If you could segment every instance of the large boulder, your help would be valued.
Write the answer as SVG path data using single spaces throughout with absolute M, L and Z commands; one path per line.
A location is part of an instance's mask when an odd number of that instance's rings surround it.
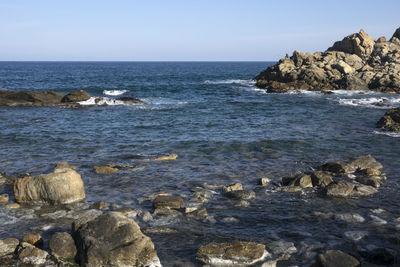
M 56 92 L 42 91 L 24 91 L 16 92 L 4 90 L 0 90 L 0 106 L 50 106 L 55 105 L 60 103 L 63 96 L 62 94 Z
M 14 192 L 15 200 L 19 203 L 25 203 L 46 202 L 50 204 L 65 204 L 83 200 L 85 196 L 84 184 L 79 173 L 70 168 L 55 168 L 52 173 L 35 176 L 28 176 L 18 179 L 14 182 Z
M 196 256 L 197 260 L 204 264 L 208 266 L 249 266 L 264 260 L 271 255 L 265 250 L 265 245 L 257 243 L 251 242 L 237 241 L 239 242 L 209 244 L 200 247 L 198 251 Z
M 389 110 L 389 111 L 386 112 L 382 118 L 377 122 L 376 127 L 385 130 L 400 133 L 400 107 Z
M 77 247 L 80 264 L 86 266 L 153 266 L 161 266 L 160 262 L 151 239 L 142 233 L 137 223 L 131 219 L 118 212 L 108 212 L 80 225 L 79 223 L 79 227 L 74 226 L 73 233 Z
M 360 262 L 355 258 L 339 250 L 329 250 L 322 254 L 318 256 L 316 264 L 312 266 L 333 267 L 345 266 L 348 267 L 355 267 L 360 265 Z
M 61 102 L 77 102 L 89 100 L 91 96 L 84 90 L 78 90 L 69 93 L 62 98 Z

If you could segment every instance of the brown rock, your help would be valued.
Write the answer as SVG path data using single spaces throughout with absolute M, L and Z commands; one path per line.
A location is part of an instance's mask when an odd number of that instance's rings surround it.
M 85 197 L 84 185 L 80 175 L 75 171 L 69 168 L 56 168 L 52 173 L 39 175 L 33 177 L 29 176 L 21 179 L 17 179 L 14 184 L 14 194 L 16 201 L 20 203 L 33 202 L 46 202 L 52 204 L 65 204 L 83 200 Z
M 47 252 L 36 247 L 28 243 L 23 242 L 22 244 L 21 242 L 21 247 L 18 256 L 18 258 L 22 263 L 27 264 L 33 265 L 35 266 L 45 264 L 48 256 Z
M 7 255 L 13 255 L 16 249 L 19 244 L 19 240 L 15 238 L 9 238 L 1 240 L 0 241 L 0 257 L 3 257 Z
M 384 130 L 400 133 L 400 107 L 389 110 L 389 111 L 386 112 L 382 118 L 377 122 L 376 126 L 377 128 L 381 128 Z
M 0 93 L 0 106 L 51 106 L 60 104 L 63 95 L 56 92 L 38 91 L 21 91 L 17 92 L 2 90 Z
M 115 173 L 119 171 L 119 169 L 106 166 L 94 166 L 93 168 L 95 172 L 95 173 L 100 174 L 110 174 Z
M 361 29 L 359 33 L 352 34 L 346 37 L 341 41 L 335 42 L 335 44 L 330 48 L 326 51 L 340 51 L 351 54 L 355 54 L 362 58 L 368 58 L 372 52 L 374 47 L 375 43 L 374 39 L 367 34 Z
M 310 175 L 303 174 L 299 174 L 301 175 L 296 176 L 293 180 L 289 185 L 290 186 L 298 186 L 302 188 L 304 188 L 313 187 L 312 180 Z
M 1 194 L 0 197 L 0 203 L 7 203 L 9 200 L 9 195 L 7 194 Z
M 83 90 L 78 90 L 69 93 L 62 98 L 61 102 L 77 102 L 89 100 L 91 96 L 85 91 Z
M 332 174 L 331 176 L 329 173 L 322 171 L 316 171 L 311 174 L 311 176 L 312 182 L 314 187 L 321 187 L 323 188 L 327 186 L 333 182 Z
M 211 266 L 249 266 L 265 259 L 270 255 L 265 249 L 265 245 L 252 242 L 237 241 L 239 242 L 226 243 L 210 244 L 202 246 L 199 249 L 195 258 L 202 263 Z
M 49 244 L 50 253 L 56 257 L 64 259 L 74 259 L 77 253 L 77 249 L 76 248 L 75 243 L 71 235 L 65 232 L 57 232 L 52 235 Z
M 159 196 L 155 198 L 153 202 L 153 208 L 155 209 L 162 208 L 166 208 L 179 209 L 184 207 L 184 203 L 182 198 L 178 196 Z
M 383 36 L 379 38 L 378 38 L 376 42 L 377 43 L 383 43 L 387 41 L 386 39 L 387 38 Z
M 33 232 L 31 232 L 27 234 L 22 238 L 21 242 L 25 242 L 35 246 L 39 248 L 43 248 L 43 240 L 40 234 Z
M 105 204 L 104 201 L 99 201 L 97 202 L 96 202 L 91 206 L 95 209 L 99 209 L 101 210 L 105 208 Z
M 241 183 L 236 183 L 226 186 L 225 185 L 222 189 L 222 193 L 225 194 L 232 191 L 243 190 L 243 187 Z
M 130 266 L 139 265 L 159 267 L 161 265 L 154 247 L 154 245 L 150 238 L 144 235 L 135 221 L 117 212 L 109 212 L 95 218 L 83 224 L 73 233 L 77 247 L 79 261 L 81 265 L 88 266 Z
M 395 32 L 390 40 L 391 41 L 393 41 L 394 38 L 400 39 L 400 28 L 397 28 Z
M 352 192 L 354 188 L 355 185 L 353 183 L 342 181 L 340 181 L 336 183 L 331 183 L 330 185 L 326 187 L 326 192 L 327 196 L 340 197 L 345 197 L 349 196 Z
M 6 209 L 10 210 L 15 209 L 21 208 L 19 207 L 21 206 L 17 203 L 13 203 L 6 205 L 5 208 Z

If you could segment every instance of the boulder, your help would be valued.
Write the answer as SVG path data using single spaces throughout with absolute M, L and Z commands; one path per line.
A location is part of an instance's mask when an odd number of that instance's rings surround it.
M 40 249 L 28 243 L 21 243 L 18 253 L 18 258 L 22 263 L 36 266 L 37 265 L 44 265 L 46 262 L 49 255 L 46 251 Z
M 345 197 L 350 196 L 355 186 L 353 183 L 343 181 L 339 181 L 336 183 L 332 183 L 328 186 L 326 188 L 326 192 L 327 196 L 338 197 Z
M 250 200 L 255 199 L 256 195 L 254 191 L 250 190 L 243 189 L 245 190 L 239 190 L 231 191 L 227 193 L 226 194 L 227 197 L 238 200 Z
M 239 242 L 226 243 L 210 244 L 199 247 L 197 254 L 195 258 L 203 264 L 210 266 L 249 266 L 262 261 L 271 256 L 265 249 L 265 245 L 257 243 L 251 242 L 237 241 Z
M 19 240 L 15 238 L 9 238 L 1 240 L 0 241 L 0 258 L 1 258 L 7 255 L 13 255 L 16 249 L 19 244 Z
M 359 33 L 352 34 L 346 37 L 341 41 L 334 42 L 336 43 L 326 51 L 341 51 L 345 53 L 351 54 L 355 54 L 362 58 L 368 58 L 372 52 L 374 47 L 375 43 L 374 39 L 367 34 L 362 28 Z
M 332 174 L 331 176 L 329 173 L 322 171 L 316 171 L 311 174 L 312 183 L 314 187 L 321 187 L 323 188 L 327 186 L 333 182 Z
M 155 209 L 162 208 L 166 208 L 179 209 L 184 207 L 184 202 L 182 198 L 178 196 L 158 196 L 154 199 L 153 204 L 153 208 Z
M 61 100 L 61 102 L 79 102 L 89 100 L 91 96 L 84 90 L 79 90 L 71 92 L 64 96 Z
M 0 91 L 0 106 L 49 106 L 56 105 L 60 103 L 63 96 L 62 94 L 56 92 L 42 91 L 22 91 L 16 92 L 4 90 L 5 91 Z
M 268 185 L 270 182 L 272 180 L 266 177 L 262 177 L 264 178 L 260 178 L 258 182 L 258 184 L 264 187 L 268 186 Z
M 65 204 L 83 200 L 85 197 L 84 185 L 80 175 L 75 170 L 68 168 L 56 168 L 52 173 L 35 176 L 28 176 L 16 180 L 14 184 L 14 192 L 15 200 L 19 203 L 25 203 L 46 202 L 52 204 Z
M 43 240 L 40 234 L 33 232 L 31 232 L 27 234 L 22 238 L 21 242 L 25 242 L 35 246 L 39 248 L 42 248 L 43 246 Z
M 400 133 L 400 107 L 389 110 L 389 111 L 386 112 L 382 118 L 377 122 L 376 127 L 381 129 L 398 133 Z
M 65 232 L 57 232 L 52 235 L 50 240 L 49 243 L 49 248 L 52 255 L 58 258 L 65 259 L 74 259 L 77 253 L 77 251 L 74 240 L 70 234 Z
M 229 192 L 240 190 L 243 190 L 243 187 L 241 183 L 236 183 L 226 186 L 225 185 L 222 189 L 222 193 L 225 194 Z
M 0 197 L 0 203 L 7 203 L 9 200 L 9 195 L 7 194 L 1 194 Z
M 378 192 L 376 188 L 372 186 L 367 185 L 357 184 L 354 188 L 352 192 L 351 191 L 351 196 L 361 197 L 364 196 L 368 196 L 374 194 Z
M 345 173 L 349 174 L 366 169 L 374 169 L 378 170 L 382 168 L 383 166 L 374 158 L 370 155 L 364 155 L 356 158 L 346 159 L 345 159 L 333 162 L 329 162 L 323 165 L 322 165 L 320 169 L 337 174 L 341 174 Z
M 154 245 L 150 238 L 144 235 L 135 221 L 125 216 L 118 212 L 108 212 L 93 219 L 85 223 L 74 229 L 73 235 L 77 246 L 78 258 L 81 265 L 88 266 L 134 266 L 138 265 L 151 266 L 161 266 L 159 259 L 155 250 Z
M 311 176 L 306 174 L 301 174 L 294 177 L 294 179 L 290 182 L 289 186 L 298 186 L 302 188 L 314 187 L 313 186 Z
M 355 267 L 360 265 L 360 262 L 355 258 L 339 250 L 329 250 L 322 254 L 318 255 L 316 265 L 314 266 L 333 267 L 345 266 L 348 267 Z

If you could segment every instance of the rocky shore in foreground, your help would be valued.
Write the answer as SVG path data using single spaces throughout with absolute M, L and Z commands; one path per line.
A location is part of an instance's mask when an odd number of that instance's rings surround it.
M 71 222 L 71 230 L 53 232 L 49 240 L 44 240 L 39 232 L 28 232 L 21 240 L 11 237 L 0 241 L 0 264 L 6 265 L 31 266 L 162 266 L 154 243 L 147 234 L 167 235 L 180 230 L 161 226 L 154 226 L 141 229 L 140 223 L 161 220 L 199 220 L 205 223 L 211 223 L 216 220 L 209 215 L 204 205 L 216 194 L 232 200 L 233 207 L 245 209 L 260 196 L 258 188 L 269 189 L 276 194 L 305 192 L 312 190 L 333 201 L 353 197 L 365 197 L 378 193 L 378 188 L 387 178 L 380 170 L 383 166 L 369 154 L 355 158 L 344 159 L 319 165 L 314 172 L 300 174 L 292 177 L 283 177 L 278 181 L 263 177 L 253 189 L 247 189 L 240 183 L 221 185 L 206 185 L 189 189 L 191 193 L 180 196 L 164 193 L 156 193 L 149 197 L 152 202 L 151 211 L 130 208 L 103 202 L 87 203 L 85 199 L 85 189 L 83 181 L 76 167 L 64 162 L 59 162 L 52 172 L 34 176 L 27 174 L 21 177 L 0 176 L 1 183 L 13 185 L 15 203 L 8 204 L 10 197 L 6 194 L 0 195 L 0 203 L 7 209 L 28 209 L 35 206 L 52 207 L 52 212 L 40 212 L 41 217 L 56 221 L 68 218 Z M 293 255 L 299 260 L 298 250 L 294 243 L 283 240 L 263 243 L 243 240 L 237 240 L 229 242 L 207 243 L 199 246 L 196 255 L 199 266 L 275 266 L 280 262 L 289 261 Z M 319 249 L 313 260 L 313 266 L 358 266 L 367 260 L 353 251 L 345 252 L 328 247 Z M 133 168 L 134 166 L 123 164 L 109 164 L 105 166 L 93 166 L 93 172 L 102 175 L 110 175 L 122 168 Z M 315 211 L 315 216 L 323 218 L 333 217 L 343 221 L 361 221 L 365 219 L 358 214 L 319 214 Z M 396 255 L 392 255 L 390 250 L 378 250 L 369 252 L 374 254 L 374 262 L 393 262 Z M 176 160 L 177 154 L 152 159 L 155 162 Z M 113 168 L 113 171 L 99 171 L 102 167 Z M 378 216 L 373 216 L 375 222 L 383 222 Z
M 83 104 L 81 103 L 91 99 L 92 98 L 86 91 L 82 90 L 73 91 L 65 95 L 61 94 L 57 92 L 49 91 L 12 91 L 0 89 L 0 106 L 14 106 L 37 107 L 49 106 L 53 107 L 68 108 L 75 108 L 85 106 L 107 106 L 107 103 L 103 97 L 96 97 L 93 99 L 93 103 Z M 114 103 L 129 104 L 146 104 L 145 102 L 135 98 L 127 97 L 119 97 L 112 100 Z
M 388 42 L 385 37 L 381 37 L 375 40 L 364 31 L 347 36 L 342 41 L 338 41 L 324 52 L 306 53 L 295 51 L 291 57 L 287 56 L 284 58 L 280 59 L 278 63 L 268 68 L 255 77 L 257 87 L 265 89 L 269 92 L 279 93 L 299 89 L 328 91 L 331 90 L 370 90 L 382 92 L 400 93 L 400 28 L 398 28 Z

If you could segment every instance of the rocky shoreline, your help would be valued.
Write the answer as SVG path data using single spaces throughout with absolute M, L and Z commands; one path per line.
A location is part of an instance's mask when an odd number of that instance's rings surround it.
M 158 193 L 149 197 L 152 201 L 151 210 L 142 210 L 114 205 L 101 201 L 90 204 L 85 201 L 85 187 L 77 168 L 65 162 L 59 162 L 51 173 L 33 176 L 26 174 L 22 177 L 1 176 L 2 183 L 13 185 L 15 203 L 8 203 L 10 198 L 6 193 L 0 196 L 1 203 L 7 209 L 29 209 L 33 207 L 52 207 L 52 212 L 44 212 L 39 215 L 55 221 L 63 219 L 71 220 L 71 232 L 54 232 L 49 240 L 44 240 L 39 232 L 28 232 L 21 240 L 11 237 L 0 241 L 0 264 L 8 265 L 64 266 L 163 266 L 157 254 L 157 249 L 149 235 L 158 234 L 167 235 L 179 230 L 156 226 L 141 229 L 138 223 L 174 218 L 178 220 L 187 219 L 213 223 L 214 217 L 209 215 L 204 205 L 215 194 L 231 199 L 234 207 L 245 209 L 257 198 L 257 187 L 267 188 L 278 194 L 282 192 L 288 193 L 303 192 L 310 190 L 323 193 L 324 197 L 332 200 L 336 199 L 366 197 L 377 193 L 381 183 L 385 182 L 387 178 L 380 170 L 383 166 L 369 154 L 355 158 L 344 159 L 319 165 L 315 171 L 309 173 L 304 172 L 292 177 L 283 177 L 280 182 L 265 177 L 254 183 L 254 189 L 245 189 L 241 183 L 222 185 L 208 185 L 192 188 L 189 195 L 178 196 L 167 193 Z M 195 258 L 201 266 L 274 266 L 278 263 L 288 261 L 298 250 L 293 243 L 281 239 L 266 244 L 243 240 L 227 242 L 209 243 L 199 246 Z M 314 260 L 314 266 L 358 266 L 363 263 L 368 263 L 367 259 L 353 251 L 345 252 L 322 247 Z M 351 221 L 364 219 L 356 214 L 331 214 L 340 220 Z M 106 168 L 113 168 L 117 171 L 122 168 L 134 168 L 130 164 L 107 164 Z M 388 251 L 377 253 L 376 262 L 385 262 Z M 102 175 L 111 175 L 115 172 L 99 171 L 99 166 L 94 166 L 93 171 Z M 153 162 L 161 160 L 175 160 L 177 155 L 157 158 Z M 327 214 L 319 214 L 315 211 L 315 216 L 331 216 Z M 382 219 L 375 215 L 376 222 Z
M 0 106 L 39 107 L 48 107 L 71 108 L 76 108 L 86 106 L 107 106 L 107 103 L 103 97 L 95 97 L 92 103 L 83 105 L 82 102 L 88 101 L 92 98 L 86 91 L 82 90 L 73 91 L 65 95 L 51 91 L 12 91 L 0 89 Z M 136 98 L 126 97 L 118 97 L 112 100 L 117 103 L 128 104 L 145 104 L 147 103 Z
M 335 42 L 333 46 L 329 48 L 324 52 L 307 53 L 303 53 L 296 50 L 290 58 L 287 54 L 285 58 L 280 59 L 278 63 L 268 68 L 255 77 L 257 87 L 265 89 L 267 92 L 280 93 L 298 89 L 325 91 L 338 90 L 371 90 L 380 92 L 395 93 L 400 93 L 400 28 L 398 28 L 388 42 L 385 37 L 381 37 L 376 40 L 362 30 L 346 37 L 341 41 Z

